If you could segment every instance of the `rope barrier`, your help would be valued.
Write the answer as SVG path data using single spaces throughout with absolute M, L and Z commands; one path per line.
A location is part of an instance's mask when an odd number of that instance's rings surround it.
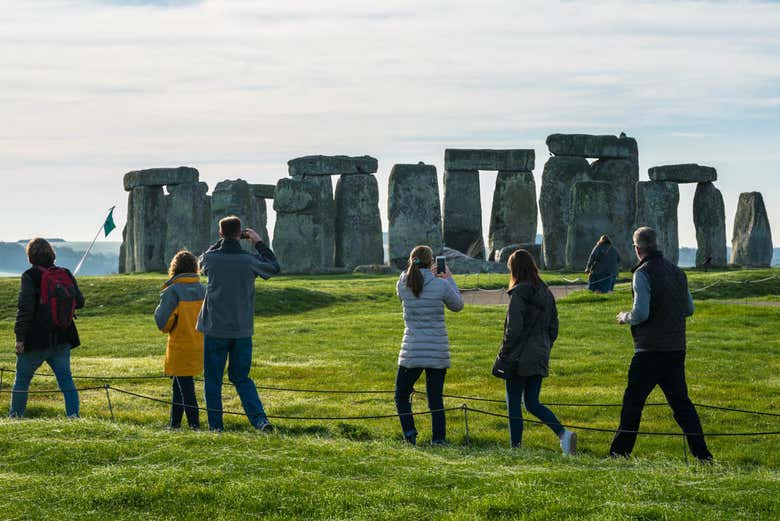
M 0 393 L 17 394 L 55 394 L 69 392 L 84 392 L 89 391 L 100 390 L 104 388 L 104 386 L 96 386 L 94 387 L 87 387 L 77 388 L 66 390 L 55 389 L 39 390 L 19 390 L 5 389 L 7 390 L 0 389 Z

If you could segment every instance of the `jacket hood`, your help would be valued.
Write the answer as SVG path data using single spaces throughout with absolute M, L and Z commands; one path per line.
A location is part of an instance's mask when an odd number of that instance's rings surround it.
M 182 273 L 173 277 L 164 283 L 163 288 L 164 289 L 174 284 L 181 283 L 194 283 L 200 281 L 200 275 L 193 273 Z
M 511 296 L 517 294 L 526 300 L 528 303 L 537 307 L 546 307 L 547 299 L 546 291 L 544 291 L 544 286 L 535 286 L 529 282 L 521 282 L 511 288 L 506 292 Z

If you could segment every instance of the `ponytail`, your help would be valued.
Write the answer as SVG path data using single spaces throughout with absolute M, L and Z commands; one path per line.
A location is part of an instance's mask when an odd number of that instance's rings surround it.
M 415 297 L 419 297 L 422 291 L 424 284 L 424 278 L 421 270 L 431 266 L 433 255 L 431 248 L 425 245 L 421 245 L 415 247 L 410 254 L 408 262 L 408 266 L 406 272 L 406 286 L 411 289 Z

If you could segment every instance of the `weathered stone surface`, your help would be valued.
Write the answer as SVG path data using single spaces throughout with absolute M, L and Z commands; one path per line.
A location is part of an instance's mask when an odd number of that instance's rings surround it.
M 721 192 L 710 182 L 698 184 L 696 190 L 693 203 L 693 219 L 696 231 L 697 244 L 696 267 L 725 267 L 727 263 L 726 232 L 724 202 Z
M 536 189 L 534 177 L 531 172 L 498 171 L 493 199 L 489 235 L 489 256 L 491 260 L 498 260 L 495 256 L 498 251 L 509 244 L 524 243 L 533 243 L 536 236 L 537 226 L 537 212 Z
M 566 268 L 578 271 L 585 267 L 590 253 L 594 245 L 602 234 L 614 235 L 615 212 L 614 207 L 615 199 L 612 184 L 602 181 L 581 181 L 575 183 L 572 188 L 566 249 Z
M 539 203 L 543 229 L 543 238 L 544 264 L 548 270 L 556 270 L 564 268 L 566 264 L 566 246 L 572 186 L 579 181 L 589 180 L 592 172 L 589 163 L 585 158 L 560 156 L 553 156 L 545 163 L 542 180 Z
M 125 191 L 130 191 L 135 188 L 141 186 L 159 186 L 197 183 L 199 179 L 199 173 L 195 168 L 187 167 L 180 167 L 176 168 L 162 168 L 148 169 L 128 172 L 124 176 L 123 182 Z
M 437 255 L 442 249 L 442 230 L 440 198 L 435 165 L 417 164 L 397 164 L 393 166 L 389 179 L 388 207 L 390 264 L 402 269 L 406 267 L 410 252 L 416 245 L 429 245 Z
M 631 159 L 600 159 L 591 164 L 592 180 L 609 182 L 612 186 L 613 201 L 612 206 L 614 213 L 613 234 L 611 238 L 613 246 L 618 250 L 623 267 L 629 267 L 635 263 L 635 257 L 632 246 L 632 239 L 636 209 L 636 185 L 639 176 L 638 164 Z
M 535 167 L 535 151 L 531 149 L 509 149 L 505 150 L 483 149 L 445 149 L 445 170 L 483 170 L 532 171 Z
M 506 265 L 511 254 L 520 249 L 524 249 L 530 253 L 534 259 L 538 268 L 542 269 L 543 265 L 542 253 L 542 249 L 541 245 L 533 243 L 525 243 L 523 244 L 513 244 L 503 247 L 496 256 L 496 261 L 500 264 Z
M 448 267 L 453 274 L 488 273 L 508 273 L 507 265 L 470 257 L 452 248 L 444 247 L 442 253 L 446 257 Z
M 626 159 L 635 157 L 637 148 L 636 139 L 629 137 L 620 137 L 612 135 L 561 134 L 553 134 L 547 137 L 546 143 L 551 153 L 557 156 L 572 156 L 590 158 L 599 158 Z
M 313 273 L 332 268 L 334 263 L 335 233 L 335 207 L 333 197 L 332 181 L 329 176 L 282 178 L 277 185 L 274 207 L 277 212 L 273 242 L 274 250 L 280 263 L 282 271 L 286 273 Z
M 392 265 L 378 264 L 371 264 L 369 265 L 360 265 L 355 267 L 353 271 L 355 273 L 361 273 L 379 275 L 399 274 L 400 270 L 396 267 Z
M 134 207 L 133 195 L 132 190 L 128 195 L 127 217 L 125 226 L 123 230 L 123 240 L 120 251 L 118 273 L 131 273 L 135 272 L 134 241 L 133 223 Z
M 342 175 L 337 184 L 335 194 L 336 219 L 335 230 L 335 265 L 350 268 L 363 264 L 382 264 L 384 257 L 382 235 L 382 227 L 379 209 L 378 183 L 375 176 L 357 175 Z
M 773 245 L 770 226 L 767 213 L 761 193 L 757 192 L 740 193 L 733 229 L 732 248 L 732 254 L 731 263 L 747 267 L 768 267 L 771 263 L 773 252 Z
M 165 219 L 166 227 L 164 250 L 164 261 L 167 266 L 176 253 L 183 249 L 187 249 L 197 255 L 203 252 L 208 246 L 210 227 L 211 229 L 210 206 L 207 194 L 208 190 L 206 183 L 189 183 L 191 184 L 169 185 L 165 203 L 166 211 Z
M 126 257 L 132 256 L 132 260 L 125 260 L 134 272 L 165 271 L 166 267 L 164 260 L 164 243 L 166 235 L 166 211 L 165 198 L 162 186 L 136 186 L 131 193 L 130 211 L 128 215 L 128 221 L 133 223 L 128 233 L 132 232 L 131 249 L 126 250 Z
M 679 188 L 677 183 L 657 181 L 646 181 L 636 183 L 636 198 L 637 206 L 635 228 L 648 226 L 656 230 L 659 249 L 663 252 L 665 258 L 676 265 L 679 257 L 678 222 Z
M 252 191 L 248 182 L 242 179 L 236 180 L 226 180 L 218 183 L 213 191 L 211 199 L 212 215 L 212 237 L 218 237 L 218 222 L 223 218 L 232 215 L 239 217 L 244 227 L 256 227 L 255 203 Z M 249 249 L 249 244 L 244 245 Z
M 485 250 L 482 232 L 482 213 L 481 209 L 479 175 L 477 170 L 444 170 L 443 236 L 444 244 L 469 256 L 480 259 L 485 259 Z
M 255 217 L 255 230 L 259 233 L 264 243 L 269 244 L 269 238 L 267 226 L 267 203 L 265 198 L 257 196 L 255 191 L 254 203 L 255 207 L 254 209 Z
M 266 199 L 274 199 L 275 190 L 276 186 L 272 184 L 249 184 L 252 190 L 255 197 Z
M 370 156 L 348 156 L 340 155 L 334 156 L 313 155 L 296 158 L 287 162 L 290 176 L 301 176 L 305 175 L 318 176 L 325 176 L 347 174 L 371 174 L 377 172 L 378 168 L 378 163 L 377 159 Z
M 651 180 L 656 181 L 663 181 L 681 183 L 699 183 L 712 182 L 717 180 L 717 172 L 715 168 L 696 164 L 677 164 L 675 165 L 666 165 L 653 167 L 649 169 L 648 173 Z

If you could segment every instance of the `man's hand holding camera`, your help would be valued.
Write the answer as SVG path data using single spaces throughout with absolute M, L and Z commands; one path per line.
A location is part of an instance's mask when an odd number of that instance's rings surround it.
M 247 228 L 242 231 L 241 235 L 241 239 L 249 240 L 254 246 L 256 244 L 263 241 L 260 236 L 256 231 L 251 228 Z

